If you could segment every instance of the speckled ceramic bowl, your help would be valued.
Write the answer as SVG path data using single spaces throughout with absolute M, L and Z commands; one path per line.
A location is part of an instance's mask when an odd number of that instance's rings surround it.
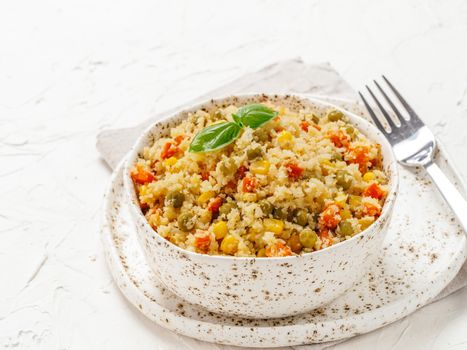
M 228 105 L 270 101 L 275 104 L 281 104 L 292 109 L 307 107 L 318 112 L 337 107 L 322 102 L 296 96 L 260 95 L 230 97 L 213 100 L 197 105 L 159 121 L 146 130 L 137 141 L 127 157 L 124 173 L 125 190 L 130 200 L 130 208 L 137 227 L 138 238 L 152 269 L 166 287 L 182 298 L 192 303 L 200 305 L 212 312 L 250 318 L 275 318 L 307 312 L 331 301 L 344 292 L 362 277 L 370 266 L 374 263 L 386 233 L 386 228 L 392 212 L 398 185 L 398 177 L 396 163 L 389 144 L 377 129 L 364 119 L 343 110 L 357 128 L 371 139 L 381 144 L 385 171 L 389 174 L 390 190 L 381 214 L 377 221 L 367 229 L 348 240 L 319 251 L 299 256 L 272 258 L 252 258 L 204 255 L 184 250 L 162 238 L 149 226 L 139 207 L 133 184 L 130 175 L 130 169 L 135 162 L 141 150 L 162 135 L 166 135 L 171 128 L 187 117 L 188 113 L 203 108 L 209 110 Z

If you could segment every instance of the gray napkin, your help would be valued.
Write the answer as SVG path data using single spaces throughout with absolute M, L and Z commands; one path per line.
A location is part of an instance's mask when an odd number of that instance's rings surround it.
M 255 72 L 249 73 L 196 99 L 171 110 L 160 113 L 138 125 L 131 128 L 106 130 L 97 135 L 97 148 L 103 158 L 111 168 L 115 167 L 128 151 L 139 135 L 145 128 L 158 119 L 190 105 L 210 98 L 232 94 L 264 92 L 262 93 L 299 93 L 351 99 L 357 100 L 356 93 L 329 64 L 306 64 L 300 58 L 276 63 Z M 467 264 L 466 262 L 456 277 L 432 302 L 441 299 L 467 285 Z M 318 350 L 334 345 L 339 342 L 326 343 L 300 347 L 300 350 Z

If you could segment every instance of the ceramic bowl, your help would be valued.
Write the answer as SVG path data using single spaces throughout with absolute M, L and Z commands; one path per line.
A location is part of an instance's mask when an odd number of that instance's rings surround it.
M 382 134 L 369 122 L 342 109 L 356 127 L 371 139 L 381 144 L 384 168 L 389 175 L 389 192 L 381 215 L 373 225 L 350 239 L 325 249 L 303 255 L 274 258 L 259 258 L 204 255 L 184 250 L 161 237 L 150 227 L 140 209 L 134 187 L 130 175 L 130 170 L 144 147 L 152 143 L 154 139 L 168 134 L 170 129 L 188 116 L 188 113 L 204 108 L 208 111 L 232 104 L 243 104 L 269 101 L 277 105 L 283 105 L 294 110 L 308 108 L 317 112 L 337 107 L 316 100 L 290 95 L 260 95 L 234 96 L 207 101 L 159 121 L 147 129 L 139 138 L 128 155 L 124 171 L 124 186 L 129 199 L 131 212 L 137 228 L 138 238 L 149 264 L 162 283 L 170 290 L 187 301 L 201 306 L 212 312 L 249 318 L 272 318 L 288 316 L 306 312 L 324 305 L 340 295 L 363 277 L 369 267 L 374 263 L 384 239 L 396 196 L 398 184 L 397 166 L 390 146 Z

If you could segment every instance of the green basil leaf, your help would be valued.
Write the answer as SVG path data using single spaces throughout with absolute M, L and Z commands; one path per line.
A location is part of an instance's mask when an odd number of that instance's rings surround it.
M 195 135 L 190 145 L 189 151 L 194 153 L 199 152 L 205 152 L 214 151 L 219 149 L 233 142 L 239 135 L 241 130 L 241 126 L 233 122 L 222 122 L 207 127 L 203 129 Z
M 261 104 L 251 104 L 242 107 L 238 110 L 237 115 L 241 122 L 243 124 L 255 129 L 261 126 L 279 114 L 275 111 Z
M 235 122 L 242 127 L 243 127 L 243 124 L 241 120 L 236 114 L 232 114 L 232 117 Z

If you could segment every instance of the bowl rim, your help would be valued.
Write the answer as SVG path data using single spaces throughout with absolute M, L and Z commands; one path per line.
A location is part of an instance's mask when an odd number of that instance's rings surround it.
M 379 232 L 391 215 L 395 200 L 396 200 L 399 186 L 399 176 L 397 164 L 392 148 L 386 138 L 372 123 L 358 115 L 346 109 L 313 96 L 297 93 L 280 94 L 270 93 L 249 93 L 245 94 L 232 94 L 216 96 L 181 108 L 151 123 L 139 136 L 125 157 L 123 173 L 124 187 L 131 211 L 143 224 L 144 228 L 155 233 L 156 240 L 179 253 L 193 258 L 223 261 L 239 261 L 284 262 L 293 259 L 319 256 L 335 250 L 342 249 L 356 240 L 360 240 L 372 231 L 373 227 L 380 227 Z M 379 139 L 374 140 L 388 149 L 389 159 L 386 160 L 389 177 L 390 190 L 383 206 L 381 214 L 376 221 L 364 230 L 346 240 L 319 250 L 303 254 L 280 257 L 242 257 L 204 254 L 187 250 L 163 238 L 149 224 L 141 211 L 140 207 L 136 204 L 137 200 L 133 182 L 130 175 L 131 167 L 145 144 L 147 138 L 157 125 L 163 125 L 178 117 L 183 113 L 195 111 L 206 105 L 232 98 L 244 99 L 245 98 L 271 97 L 284 99 L 289 98 L 294 98 L 300 101 L 306 100 L 319 106 L 336 109 L 356 120 L 367 128 L 371 129 L 373 134 Z M 329 97 L 319 95 L 323 99 Z M 348 101 L 355 104 L 355 101 Z

